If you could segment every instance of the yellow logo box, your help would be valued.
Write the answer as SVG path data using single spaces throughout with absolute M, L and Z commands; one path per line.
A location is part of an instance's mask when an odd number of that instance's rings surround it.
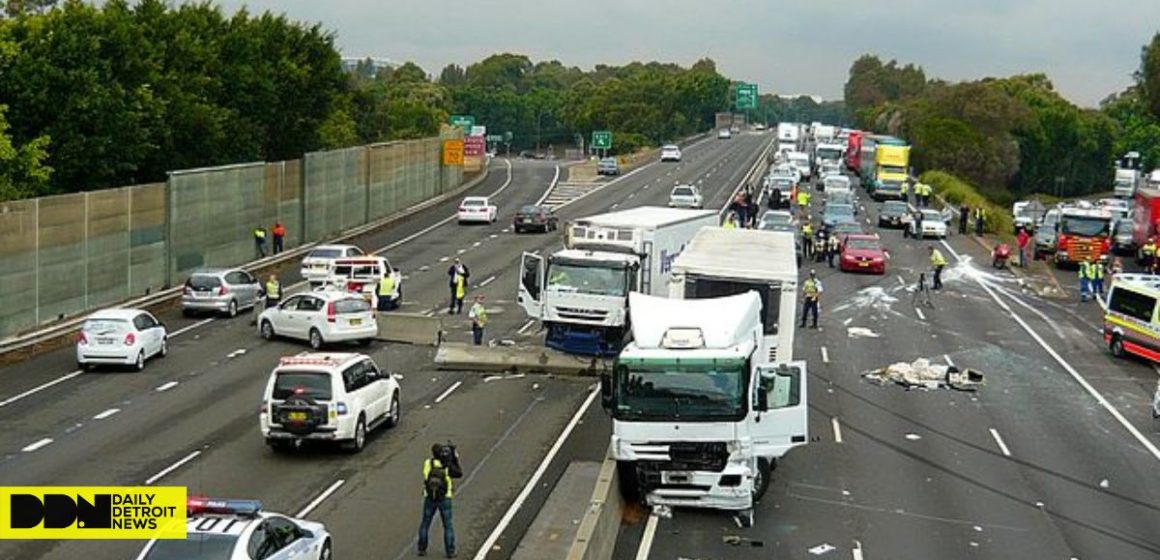
M 8 487 L 0 487 L 0 540 L 111 540 L 186 539 L 187 489 L 183 487 L 130 486 L 126 487 Z

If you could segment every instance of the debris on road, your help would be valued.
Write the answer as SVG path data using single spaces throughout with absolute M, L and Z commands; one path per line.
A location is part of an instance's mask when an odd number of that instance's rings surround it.
M 909 433 L 904 436 L 907 440 L 914 441 L 921 440 L 921 436 L 917 434 Z
M 837 549 L 828 543 L 824 543 L 808 549 L 810 553 L 816 556 L 826 554 Z
M 745 544 L 747 544 L 752 547 L 764 547 L 764 541 L 752 539 L 735 535 L 723 535 L 722 539 L 724 543 L 734 546 L 739 546 Z
M 969 368 L 963 371 L 953 366 L 942 364 L 932 364 L 928 359 L 920 358 L 911 363 L 897 362 L 886 367 L 864 372 L 863 377 L 880 384 L 893 383 L 909 388 L 933 389 L 944 388 L 966 391 L 976 391 L 978 386 L 983 383 L 983 374 Z
M 877 338 L 880 336 L 870 329 L 863 327 L 848 327 L 847 330 L 848 336 L 852 338 Z

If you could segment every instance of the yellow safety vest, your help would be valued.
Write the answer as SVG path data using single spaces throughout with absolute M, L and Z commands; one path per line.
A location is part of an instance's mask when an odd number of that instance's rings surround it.
M 268 298 L 273 299 L 280 299 L 280 283 L 275 281 L 268 281 L 266 284 L 266 293 Z
M 392 276 L 388 274 L 379 281 L 378 294 L 381 297 L 393 295 L 395 282 Z
M 813 231 L 812 226 L 808 223 L 802 225 L 802 231 L 803 235 L 807 237 L 811 236 Z
M 1103 267 L 1096 263 L 1091 263 L 1089 266 L 1089 273 L 1092 279 L 1101 280 L 1103 279 Z
M 809 194 L 803 191 L 799 191 L 798 196 L 798 204 L 801 206 L 807 206 L 809 203 Z
M 732 219 L 733 218 L 728 218 L 724 224 L 723 227 L 725 229 L 735 229 L 735 225 Z
M 256 228 L 253 232 L 254 235 L 256 239 L 262 239 L 264 240 L 266 236 L 266 233 L 264 229 Z
M 900 192 L 904 195 L 908 193 L 909 189 L 909 185 L 905 182 L 900 185 Z
M 1157 247 L 1155 244 L 1151 242 L 1143 246 L 1142 251 L 1144 255 L 1155 255 Z
M 933 266 L 945 266 L 947 263 L 944 257 L 936 248 L 932 253 L 930 257 L 930 261 Z
M 476 323 L 482 327 L 486 325 L 488 320 L 485 307 L 479 303 L 474 303 L 469 312 L 469 316 Z
M 819 294 L 816 281 L 811 278 L 806 280 L 803 284 L 803 293 L 806 300 L 816 300 Z
M 424 461 L 423 469 L 424 495 L 426 495 L 426 481 L 432 468 L 444 468 L 438 459 L 429 458 Z M 453 498 L 453 484 L 449 469 L 444 469 L 444 473 L 447 489 L 446 498 Z
M 1078 271 L 1078 275 L 1080 279 L 1088 279 L 1093 277 L 1089 269 L 1090 263 L 1084 262 L 1079 264 Z
M 457 298 L 461 299 L 465 297 L 465 276 L 456 274 L 456 294 Z

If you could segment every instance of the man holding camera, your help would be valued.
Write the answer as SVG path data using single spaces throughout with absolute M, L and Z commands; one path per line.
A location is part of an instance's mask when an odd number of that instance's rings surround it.
M 452 517 L 453 479 L 462 478 L 463 474 L 456 448 L 451 444 L 436 443 L 432 447 L 432 456 L 423 462 L 424 497 L 422 518 L 418 533 L 418 556 L 426 556 L 429 529 L 437 510 L 440 515 L 444 533 L 444 544 L 446 556 L 450 558 L 456 558 L 455 541 Z

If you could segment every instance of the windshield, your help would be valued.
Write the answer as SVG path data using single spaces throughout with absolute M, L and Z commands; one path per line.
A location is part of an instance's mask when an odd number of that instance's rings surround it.
M 662 148 L 665 151 L 677 151 L 678 147 L 674 145 L 667 145 Z
M 353 314 L 362 313 L 370 311 L 370 303 L 363 299 L 359 298 L 345 299 L 334 301 L 335 312 L 338 314 Z
M 332 274 L 337 277 L 352 278 L 377 278 L 382 276 L 382 272 L 378 264 L 343 264 L 334 266 Z
M 887 202 L 883 207 L 882 212 L 889 214 L 897 214 L 904 213 L 908 211 L 908 207 L 906 203 L 902 202 Z
M 309 258 L 326 259 L 334 259 L 342 256 L 342 251 L 338 249 L 315 249 L 309 254 Z
M 672 192 L 672 196 L 693 196 L 694 194 L 693 190 L 688 187 L 676 187 Z
M 609 267 L 589 266 L 563 262 L 549 264 L 547 290 L 561 292 L 571 292 L 618 297 L 626 297 L 628 283 L 626 279 L 627 269 L 623 267 L 613 268 Z
M 879 248 L 877 242 L 869 239 L 850 239 L 847 243 L 847 248 L 858 250 L 878 250 Z
M 837 234 L 844 233 L 862 233 L 862 229 L 858 224 L 854 223 L 850 223 L 840 223 L 836 225 L 833 229 L 833 233 Z
M 760 229 L 766 231 L 789 232 L 793 233 L 796 232 L 796 228 L 791 223 L 783 222 L 775 222 L 763 221 L 760 225 Z
M 931 210 L 923 210 L 922 213 L 923 219 L 929 221 L 940 221 L 943 219 L 943 215 L 940 212 Z
M 483 200 L 479 199 L 466 199 L 463 203 L 464 206 L 483 206 L 487 203 Z
M 823 159 L 839 159 L 842 155 L 841 150 L 834 148 L 819 148 L 816 152 L 817 157 Z
M 1115 225 L 1115 232 L 1118 234 L 1123 234 L 1132 233 L 1134 226 L 1134 222 L 1130 219 L 1118 219 Z
M 880 167 L 880 172 L 888 174 L 906 174 L 906 168 L 899 166 L 889 166 L 885 165 Z
M 846 215 L 853 215 L 853 206 L 846 204 L 831 204 L 826 206 L 825 211 L 827 215 L 839 216 Z
M 707 360 L 653 361 L 636 360 L 630 364 L 621 363 L 616 366 L 617 417 L 628 419 L 720 419 L 736 417 L 745 413 L 747 362 L 740 360 Z
M 321 372 L 278 371 L 272 398 L 279 400 L 283 400 L 296 393 L 300 393 L 314 400 L 330 400 L 332 396 L 330 374 Z
M 233 552 L 238 540 L 238 536 L 206 533 L 194 533 L 190 532 L 185 540 L 157 540 L 144 559 L 149 560 L 228 560 L 233 557 Z
M 103 334 L 123 332 L 128 330 L 129 325 L 128 321 L 119 319 L 89 319 L 83 325 L 82 330 L 86 332 Z
M 1061 221 L 1061 233 L 1069 235 L 1086 236 L 1100 236 L 1108 234 L 1109 226 L 1109 220 L 1105 218 L 1092 217 L 1064 216 Z
M 539 207 L 532 205 L 528 205 L 521 208 L 519 212 L 522 214 L 539 214 Z
M 763 215 L 762 220 L 763 222 L 772 223 L 791 223 L 793 219 L 791 215 L 782 213 L 770 212 Z
M 852 200 L 852 196 L 848 193 L 842 192 L 836 192 L 828 195 L 828 203 L 838 205 L 851 204 Z

